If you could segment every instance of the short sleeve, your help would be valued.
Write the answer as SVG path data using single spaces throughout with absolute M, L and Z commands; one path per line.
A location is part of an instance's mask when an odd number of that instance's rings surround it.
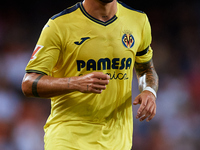
M 50 19 L 44 27 L 42 31 L 36 46 L 34 51 L 28 64 L 25 70 L 27 71 L 25 72 L 33 72 L 40 73 L 48 75 L 51 75 L 54 67 L 58 61 L 59 56 L 61 49 L 61 41 L 57 27 L 53 21 L 53 20 Z
M 153 55 L 153 51 L 151 47 L 150 46 L 152 39 L 151 33 L 151 29 L 149 21 L 145 13 L 145 17 L 144 26 L 142 32 L 141 41 L 140 45 L 136 54 L 136 62 L 139 63 L 144 63 L 150 61 Z

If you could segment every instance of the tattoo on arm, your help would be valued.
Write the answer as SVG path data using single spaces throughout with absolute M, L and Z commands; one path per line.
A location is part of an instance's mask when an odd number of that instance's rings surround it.
M 45 75 L 42 74 L 40 75 L 33 81 L 32 88 L 32 92 L 35 97 L 39 97 L 39 95 L 37 91 L 37 87 L 38 81 Z
M 154 67 L 153 62 L 151 59 L 148 63 L 135 63 L 135 69 L 138 80 L 139 86 L 139 90 L 142 91 L 143 91 L 143 89 L 147 86 L 151 87 L 152 88 L 156 91 L 158 90 L 158 76 L 156 72 Z

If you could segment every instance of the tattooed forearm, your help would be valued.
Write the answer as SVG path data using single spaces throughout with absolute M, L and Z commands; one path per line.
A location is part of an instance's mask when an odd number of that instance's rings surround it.
M 147 63 L 135 63 L 135 69 L 138 81 L 139 86 L 139 90 L 142 91 L 143 91 L 143 89 L 147 86 L 151 87 L 152 88 L 156 91 L 158 90 L 158 76 L 155 70 L 153 63 L 153 61 L 152 60 Z

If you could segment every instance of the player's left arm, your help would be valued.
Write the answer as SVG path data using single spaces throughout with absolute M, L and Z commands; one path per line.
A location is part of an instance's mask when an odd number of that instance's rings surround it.
M 136 118 L 140 118 L 140 121 L 142 121 L 146 119 L 147 117 L 147 121 L 149 121 L 155 116 L 156 112 L 156 101 L 155 103 L 156 97 L 156 93 L 158 89 L 158 76 L 155 69 L 153 64 L 153 60 L 151 59 L 149 62 L 145 63 L 135 63 L 135 69 L 138 81 L 140 93 L 135 99 L 133 103 L 134 105 L 141 104 L 138 110 Z M 144 90 L 147 89 L 146 87 L 147 87 L 151 90 Z

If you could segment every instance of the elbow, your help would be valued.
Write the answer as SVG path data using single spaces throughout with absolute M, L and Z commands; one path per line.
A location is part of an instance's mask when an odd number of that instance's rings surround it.
M 27 97 L 32 97 L 33 96 L 32 93 L 32 83 L 30 79 L 25 75 L 25 76 L 22 82 L 21 87 L 23 94 Z

